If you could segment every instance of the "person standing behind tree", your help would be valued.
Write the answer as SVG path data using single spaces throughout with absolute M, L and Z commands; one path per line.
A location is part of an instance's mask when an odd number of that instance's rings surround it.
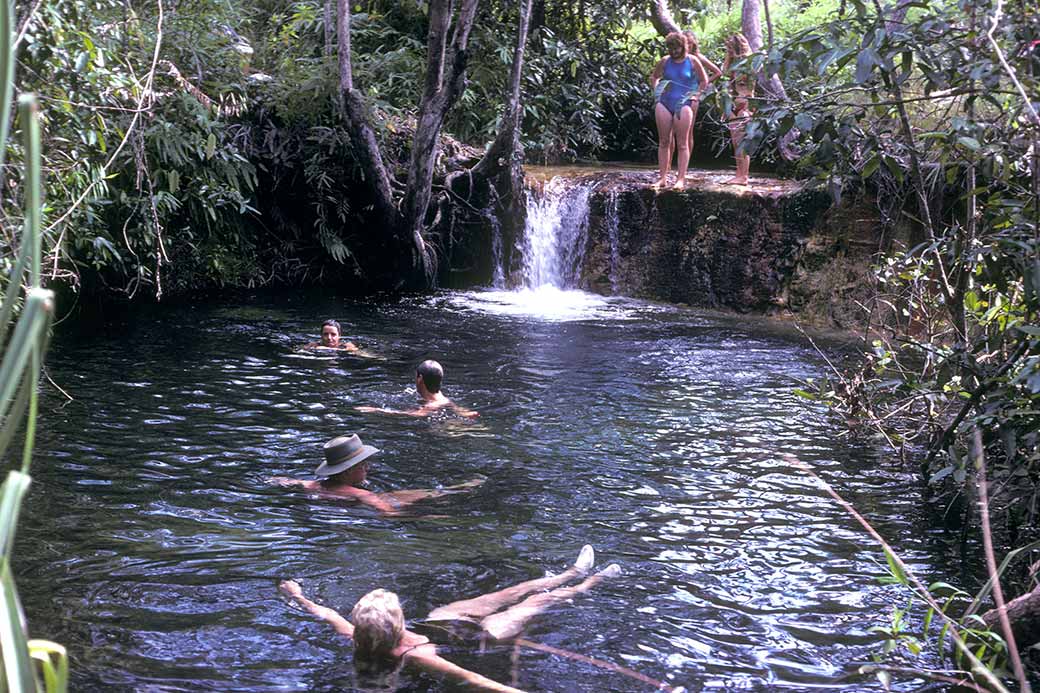
M 736 33 L 726 40 L 726 56 L 722 70 L 729 76 L 732 106 L 727 115 L 728 124 L 733 144 L 736 163 L 736 176 L 726 181 L 726 184 L 747 185 L 749 179 L 750 155 L 740 152 L 740 146 L 745 136 L 746 126 L 753 113 L 750 102 L 754 95 L 755 79 L 751 74 L 739 74 L 734 71 L 733 65 L 753 54 L 749 43 L 742 33 Z
M 708 78 L 702 63 L 688 54 L 685 37 L 677 32 L 671 32 L 665 41 L 669 55 L 659 63 L 660 72 L 655 68 L 649 78 L 655 94 L 655 116 L 659 137 L 658 157 L 659 177 L 655 187 L 662 187 L 666 185 L 671 162 L 671 139 L 674 134 L 678 143 L 677 160 L 678 177 L 674 187 L 679 190 L 684 188 L 690 152 L 690 133 L 701 94 L 708 83 Z

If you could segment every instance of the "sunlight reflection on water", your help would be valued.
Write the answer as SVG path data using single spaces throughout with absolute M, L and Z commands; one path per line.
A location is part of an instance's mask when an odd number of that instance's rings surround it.
M 758 319 L 543 287 L 534 290 L 451 293 L 354 304 L 330 296 L 278 298 L 252 306 L 171 309 L 116 335 L 65 341 L 49 356 L 48 373 L 78 397 L 71 404 L 44 390 L 38 456 L 15 564 L 34 634 L 64 643 L 76 659 L 73 690 L 149 690 L 335 691 L 353 688 L 350 649 L 323 624 L 283 602 L 276 581 L 293 576 L 320 602 L 348 612 L 359 596 L 378 586 L 399 593 L 409 618 L 420 618 L 435 606 L 562 569 L 583 543 L 595 544 L 600 565 L 617 561 L 625 575 L 530 625 L 529 639 L 621 664 L 693 690 L 881 689 L 856 671 L 875 649 L 869 626 L 884 625 L 895 587 L 876 583 L 884 562 L 843 510 L 780 458 L 780 451 L 798 454 L 858 504 L 915 569 L 928 576 L 942 555 L 923 524 L 913 475 L 886 463 L 873 445 L 839 438 L 821 406 L 793 395 L 794 382 L 824 372 L 823 360 L 788 330 Z M 438 487 L 482 475 L 488 481 L 476 491 L 430 503 L 408 519 L 380 517 L 369 509 L 271 487 L 270 476 L 311 477 L 325 439 L 350 430 L 381 449 L 370 473 L 373 491 Z M 513 672 L 507 647 L 485 653 L 459 648 L 450 654 L 457 663 L 531 691 L 639 691 L 632 682 L 573 661 L 525 651 Z M 480 413 L 479 419 L 393 417 L 357 411 L 357 406 L 414 407 L 414 367 L 426 357 L 443 362 L 447 395 Z M 296 351 L 329 316 L 342 320 L 346 334 L 381 358 L 305 355 Z M 430 678 L 402 678 L 403 690 L 426 693 L 445 689 Z
M 626 299 L 609 298 L 573 289 L 562 289 L 549 285 L 543 285 L 533 289 L 525 288 L 513 291 L 494 290 L 466 292 L 452 295 L 447 301 L 456 307 L 474 310 L 494 315 L 531 318 L 552 322 L 561 322 L 596 319 L 627 320 L 634 318 L 626 305 Z

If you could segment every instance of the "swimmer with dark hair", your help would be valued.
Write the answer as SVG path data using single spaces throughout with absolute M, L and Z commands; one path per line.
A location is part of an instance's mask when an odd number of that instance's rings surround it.
M 398 410 L 367 406 L 356 407 L 358 411 L 368 413 L 378 413 L 419 417 L 429 416 L 445 409 L 449 409 L 460 416 L 470 419 L 477 418 L 479 413 L 456 404 L 442 392 L 441 387 L 444 375 L 443 367 L 436 360 L 425 360 L 416 367 L 416 389 L 420 400 L 419 405 L 416 409 L 408 410 Z

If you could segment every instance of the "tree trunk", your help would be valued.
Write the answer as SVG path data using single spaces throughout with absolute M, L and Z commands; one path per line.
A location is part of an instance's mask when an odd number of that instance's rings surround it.
M 385 228 L 395 230 L 400 227 L 400 215 L 394 202 L 388 173 L 374 132 L 368 120 L 367 109 L 363 97 L 353 84 L 351 59 L 350 15 L 350 0 L 338 0 L 338 20 L 337 25 L 339 57 L 340 93 L 353 149 L 364 172 L 364 182 L 372 198 L 377 221 Z
M 1025 649 L 1040 642 L 1040 585 L 1030 592 L 1020 596 L 1006 604 L 1006 609 L 1015 639 L 1021 649 Z M 999 614 L 995 608 L 985 613 L 982 617 L 989 627 L 995 631 L 999 630 Z
M 333 38 L 332 11 L 333 0 L 324 0 L 323 13 L 324 45 L 324 50 L 323 54 L 327 57 L 332 55 L 334 42 Z
M 650 20 L 655 29 L 660 35 L 665 36 L 670 33 L 681 31 L 671 15 L 667 0 L 651 0 L 650 5 Z
M 760 15 L 759 0 L 744 0 L 742 10 L 742 32 L 747 39 L 752 51 L 759 52 L 763 46 L 763 40 Z M 757 83 L 769 99 L 780 101 L 787 99 L 786 92 L 777 74 L 766 75 L 764 71 L 757 76 Z
M 519 128 L 521 120 L 521 108 L 520 103 L 522 74 L 527 38 L 532 12 L 533 0 L 525 0 L 520 7 L 520 12 L 517 44 L 515 48 L 510 77 L 510 92 L 504 108 L 502 120 L 498 134 L 482 158 L 472 170 L 474 176 L 489 178 L 495 176 L 512 161 L 518 160 L 520 156 L 519 137 Z
M 430 4 L 427 55 L 427 70 L 409 168 L 407 188 L 403 208 L 405 226 L 413 245 L 413 267 L 422 270 L 425 285 L 432 286 L 436 272 L 434 258 L 423 238 L 426 216 L 429 206 L 437 149 L 437 141 L 446 115 L 464 90 L 468 37 L 473 24 L 479 0 L 463 0 L 456 22 L 449 51 L 446 44 L 451 23 L 453 3 L 449 0 L 432 0 Z
M 885 23 L 885 28 L 888 34 L 901 29 L 906 15 L 910 7 L 914 0 L 898 0 L 896 5 L 886 18 Z
M 747 39 L 751 49 L 756 52 L 760 51 L 763 46 L 763 42 L 758 0 L 743 0 L 742 13 L 742 32 Z M 773 101 L 787 101 L 787 95 L 779 76 L 774 73 L 767 76 L 764 71 L 758 73 L 756 81 L 764 96 Z M 801 133 L 793 127 L 783 135 L 778 142 L 778 148 L 781 155 L 786 161 L 796 161 L 800 155 L 793 145 Z M 772 26 L 769 22 L 770 44 L 772 44 Z

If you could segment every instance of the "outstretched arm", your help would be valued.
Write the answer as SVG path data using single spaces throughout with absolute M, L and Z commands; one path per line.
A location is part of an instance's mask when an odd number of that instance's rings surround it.
M 291 580 L 287 580 L 280 583 L 280 589 L 288 596 L 292 598 L 311 613 L 332 625 L 336 632 L 348 638 L 352 638 L 354 627 L 349 621 L 333 609 L 319 605 L 305 597 L 299 584 Z
M 522 690 L 499 683 L 470 670 L 461 667 L 436 654 L 436 648 L 431 645 L 425 645 L 408 652 L 406 656 L 406 661 L 428 672 L 446 676 L 483 691 L 492 691 L 498 693 L 524 693 Z
M 358 406 L 355 410 L 365 413 L 377 413 L 393 415 L 419 417 L 426 416 L 433 412 L 422 408 L 407 411 L 367 406 Z

